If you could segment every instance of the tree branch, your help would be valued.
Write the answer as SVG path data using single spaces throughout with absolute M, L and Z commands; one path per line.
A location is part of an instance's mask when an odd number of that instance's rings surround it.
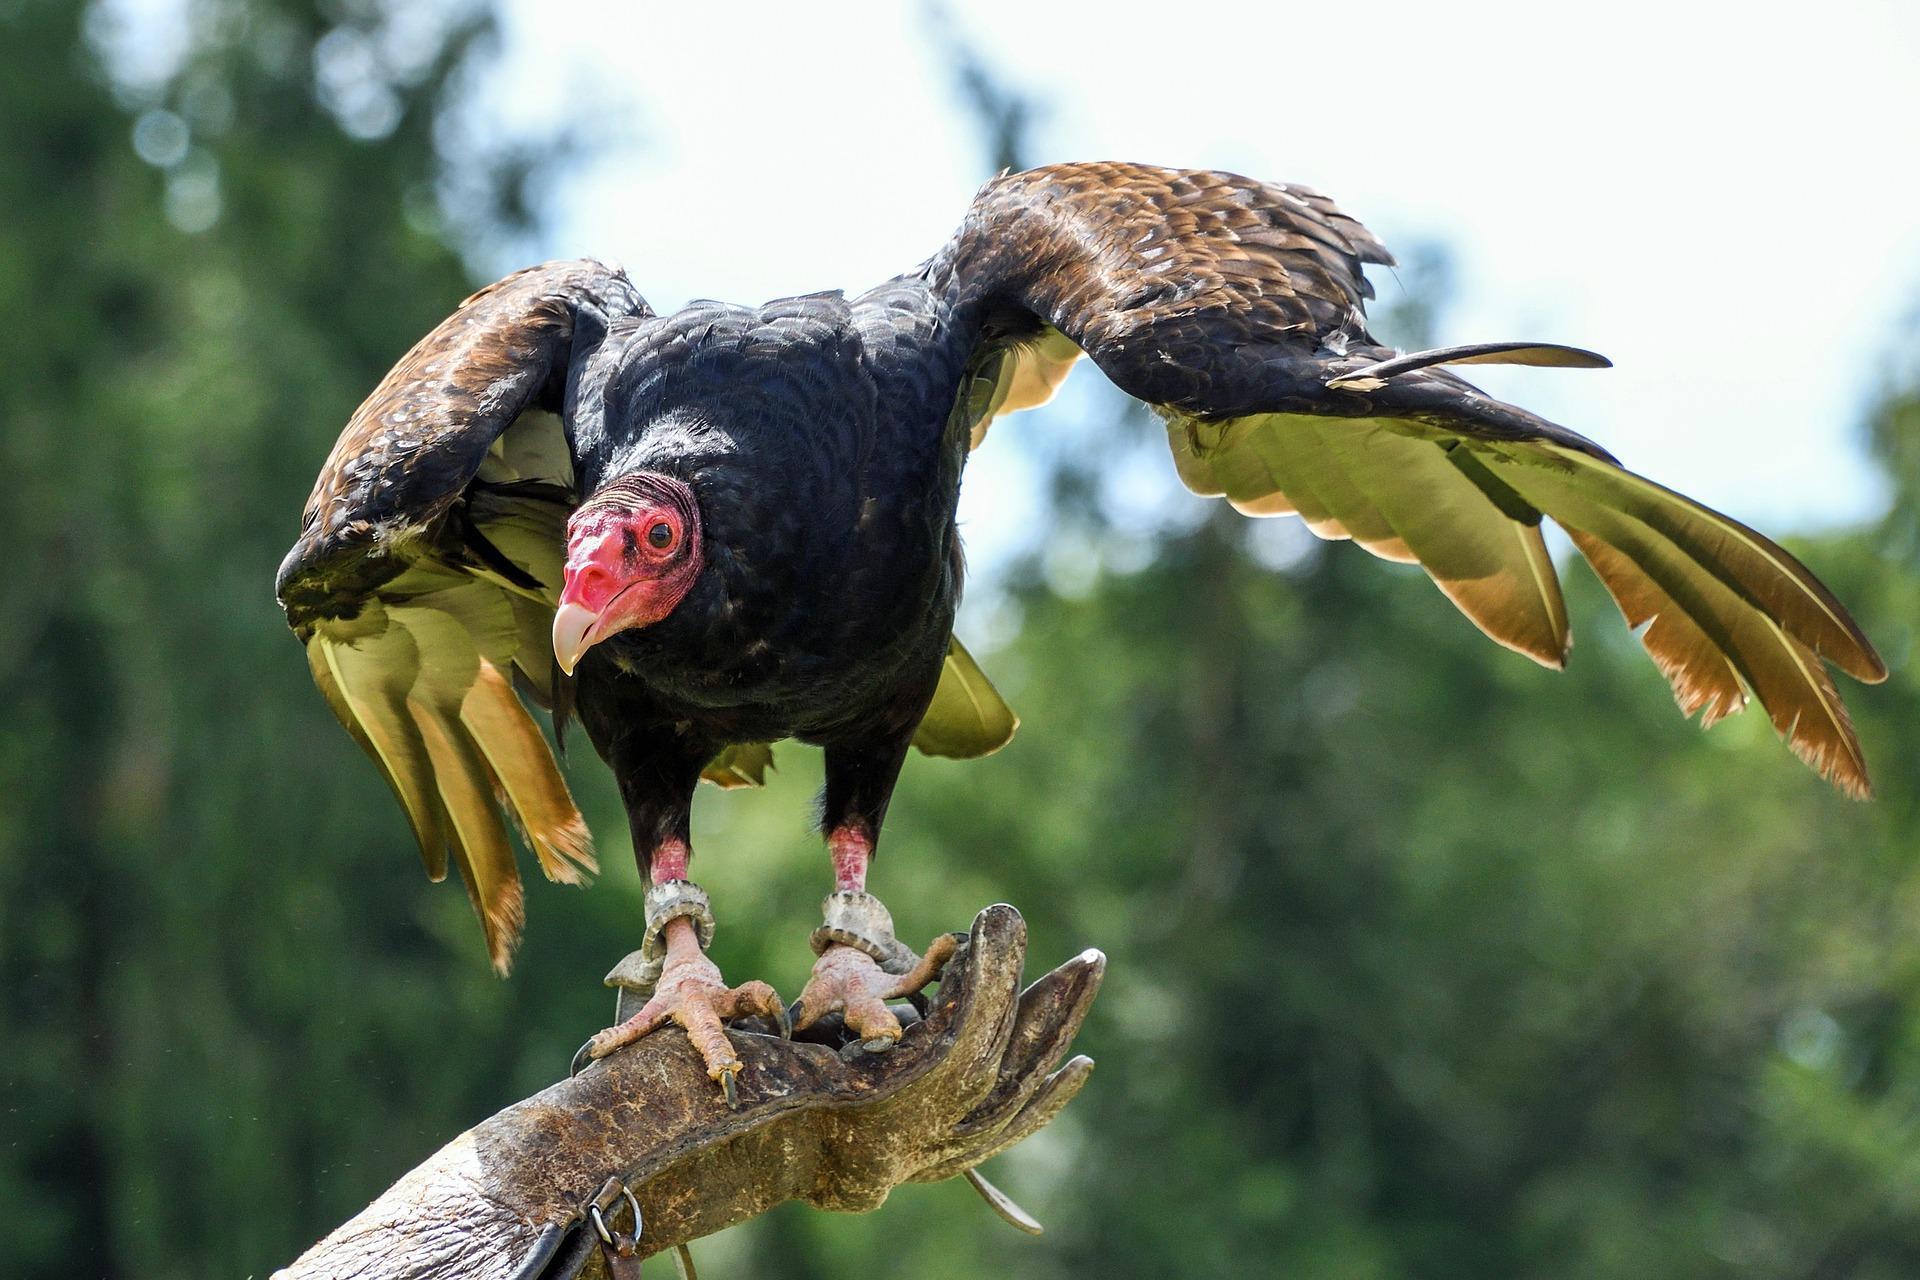
M 840 1212 L 875 1209 L 899 1183 L 955 1177 L 1042 1127 L 1081 1088 L 1093 1064 L 1082 1056 L 1058 1066 L 1097 992 L 1105 957 L 1087 951 L 1019 991 L 1026 941 L 1024 924 L 1013 907 L 998 905 L 981 912 L 946 973 L 925 1018 L 911 1024 L 891 1052 L 873 1054 L 734 1030 L 730 1033 L 745 1064 L 737 1109 L 729 1109 L 682 1032 L 665 1029 L 488 1119 L 449 1143 L 281 1273 L 281 1280 L 376 1276 L 424 1280 L 537 1278 L 587 1232 L 586 1205 L 614 1178 L 632 1191 L 645 1221 L 636 1253 L 643 1257 L 745 1220 L 791 1198 Z

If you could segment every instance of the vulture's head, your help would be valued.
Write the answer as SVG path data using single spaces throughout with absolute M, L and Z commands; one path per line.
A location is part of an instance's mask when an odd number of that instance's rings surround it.
M 564 583 L 553 624 L 553 646 L 557 662 L 570 675 L 587 649 L 616 633 L 654 625 L 672 613 L 696 582 L 704 562 L 700 509 L 691 486 L 676 477 L 645 470 L 626 474 L 602 487 L 570 517 L 567 528 Z

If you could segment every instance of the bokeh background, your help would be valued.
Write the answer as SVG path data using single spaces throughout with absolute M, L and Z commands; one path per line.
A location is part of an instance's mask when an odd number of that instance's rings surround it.
M 1481 1277 L 1910 1277 L 1920 1272 L 1920 715 L 1920 372 L 1909 308 L 1920 299 L 1920 13 L 1901 3 L 1826 4 L 1789 22 L 1707 6 L 1126 5 L 578 6 L 543 0 L 0 0 L 0 302 L 8 319 L 0 413 L 0 1103 L 0 1273 L 23 1277 L 265 1276 L 461 1128 L 550 1081 L 611 1008 L 597 977 L 637 938 L 640 893 L 605 770 L 577 750 L 570 768 L 608 869 L 589 893 L 532 883 L 529 933 L 511 981 L 492 977 L 463 894 L 425 883 L 389 793 L 325 710 L 271 598 L 271 577 L 326 446 L 379 374 L 474 285 L 548 255 L 617 255 L 657 305 L 874 283 L 936 249 L 977 183 L 1001 166 L 1095 156 L 1224 167 L 1323 186 L 1399 248 L 1404 266 L 1378 275 L 1380 328 L 1403 344 L 1525 336 L 1596 345 L 1622 362 L 1614 374 L 1511 372 L 1487 382 L 1614 446 L 1630 463 L 1781 533 L 1852 604 L 1894 671 L 1884 687 L 1848 690 L 1881 797 L 1854 805 L 1823 789 L 1752 712 L 1704 736 L 1688 723 L 1584 569 L 1567 575 L 1579 646 L 1561 677 L 1487 644 L 1417 574 L 1181 495 L 1155 432 L 1084 368 L 1055 407 L 1000 426 L 969 481 L 964 518 L 977 569 L 961 630 L 1026 722 L 1012 746 L 984 763 L 910 761 L 874 881 L 909 936 L 955 927 L 999 897 L 1027 913 L 1038 963 L 1100 945 L 1113 964 L 1082 1044 L 1101 1068 L 1064 1118 L 990 1171 L 1050 1225 L 1040 1242 L 1008 1233 L 958 1184 L 900 1190 L 879 1214 L 844 1218 L 790 1206 L 698 1247 L 709 1275 Z M 722 967 L 797 992 L 827 867 L 806 828 L 818 757 L 789 744 L 766 792 L 700 797 L 697 873 L 719 904 Z

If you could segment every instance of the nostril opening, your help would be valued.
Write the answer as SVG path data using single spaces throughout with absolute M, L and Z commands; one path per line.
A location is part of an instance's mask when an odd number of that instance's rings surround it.
M 573 570 L 569 575 L 569 595 L 590 607 L 599 607 L 612 595 L 619 584 L 615 575 L 606 568 L 598 564 L 590 563 Z

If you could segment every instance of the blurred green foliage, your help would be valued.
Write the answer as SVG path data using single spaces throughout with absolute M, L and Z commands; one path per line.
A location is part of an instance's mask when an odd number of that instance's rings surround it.
M 983 763 L 911 762 L 874 880 L 908 935 L 933 934 L 1003 896 L 1028 914 L 1037 965 L 1097 944 L 1114 962 L 1082 1045 L 1102 1066 L 1067 1116 L 994 1170 L 1051 1228 L 1038 1243 L 1004 1231 L 956 1184 L 902 1190 L 881 1213 L 850 1219 L 789 1207 L 702 1246 L 710 1274 L 1403 1277 L 1909 1277 L 1920 1271 L 1920 759 L 1910 657 L 1920 608 L 1920 393 L 1894 376 L 1872 434 L 1904 498 L 1882 525 L 1799 547 L 1857 612 L 1896 672 L 1883 688 L 1850 692 L 1882 798 L 1856 806 L 1826 791 L 1751 713 L 1704 737 L 1686 723 L 1590 578 L 1569 574 L 1580 647 L 1564 677 L 1488 646 L 1417 574 L 1221 515 L 1098 572 L 1014 575 L 1017 633 L 981 657 L 1026 721 L 1013 746 Z M 529 936 L 512 981 L 494 980 L 459 890 L 425 884 L 391 798 L 315 696 L 268 588 L 314 470 L 338 426 L 389 363 L 472 285 L 438 212 L 448 83 L 487 35 L 485 13 L 436 6 L 437 25 L 393 34 L 402 6 L 204 3 L 181 63 L 150 83 L 106 69 L 117 43 L 110 12 L 52 0 L 0 4 L 0 285 L 14 333 L 0 390 L 1 535 L 13 570 L 0 609 L 0 1270 L 20 1277 L 265 1275 L 463 1126 L 551 1080 L 611 1006 L 596 978 L 636 937 L 638 890 L 605 770 L 579 750 L 572 770 L 610 869 L 591 893 L 531 885 Z M 722 967 L 797 991 L 827 867 L 806 827 L 818 759 L 788 746 L 767 792 L 701 798 L 699 875 L 720 905 Z

